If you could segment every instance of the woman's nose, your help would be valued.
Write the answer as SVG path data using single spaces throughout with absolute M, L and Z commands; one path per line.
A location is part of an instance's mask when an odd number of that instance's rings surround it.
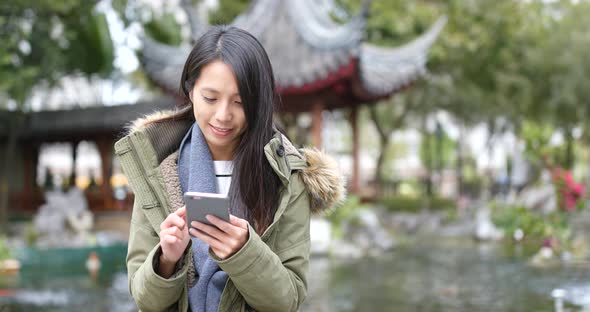
M 222 105 L 219 105 L 217 110 L 216 111 L 215 118 L 221 121 L 230 121 L 232 117 L 232 113 L 230 107 L 231 106 L 227 103 L 223 103 Z

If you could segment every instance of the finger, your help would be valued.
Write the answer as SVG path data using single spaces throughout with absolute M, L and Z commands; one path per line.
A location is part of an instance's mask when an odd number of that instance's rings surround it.
M 175 226 L 181 229 L 185 226 L 185 223 L 184 219 L 174 213 L 172 213 L 162 222 L 161 226 L 161 230 L 174 226 Z
M 247 220 L 243 219 L 240 218 L 230 214 L 230 222 L 234 225 L 247 230 L 249 224 Z
M 174 213 L 180 217 L 183 218 L 186 216 L 186 206 L 182 206 L 184 207 L 177 209 Z
M 192 235 L 198 238 L 204 242 L 211 247 L 216 249 L 223 250 L 225 249 L 225 247 L 221 242 L 214 238 L 196 229 L 191 228 L 190 230 L 189 230 Z
M 235 234 L 235 230 L 233 225 L 213 215 L 206 215 L 206 219 L 222 231 L 229 234 Z
M 178 238 L 178 239 L 182 239 L 184 235 L 183 234 L 181 230 L 178 227 L 174 226 L 161 231 L 165 235 L 172 235 Z
M 208 225 L 204 223 L 196 221 L 193 221 L 191 224 L 193 227 L 217 239 L 218 240 L 226 240 L 228 237 L 226 233 L 224 233 L 214 226 Z

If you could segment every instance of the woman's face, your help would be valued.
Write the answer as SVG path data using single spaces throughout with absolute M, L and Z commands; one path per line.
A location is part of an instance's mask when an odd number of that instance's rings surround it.
M 247 127 L 245 113 L 238 90 L 237 80 L 231 68 L 221 61 L 217 60 L 210 63 L 204 66 L 191 92 L 191 99 L 193 103 L 193 110 L 195 119 L 206 140 L 214 160 L 232 160 L 236 149 L 240 141 L 241 136 Z

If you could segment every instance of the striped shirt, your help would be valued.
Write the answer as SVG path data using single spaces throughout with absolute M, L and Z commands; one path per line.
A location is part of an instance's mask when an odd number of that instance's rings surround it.
M 231 177 L 233 166 L 233 161 L 214 161 L 214 165 L 217 183 L 218 189 L 218 193 L 226 195 L 228 194 L 231 182 Z

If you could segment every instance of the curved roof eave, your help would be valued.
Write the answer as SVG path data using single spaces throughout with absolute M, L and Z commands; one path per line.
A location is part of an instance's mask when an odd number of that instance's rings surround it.
M 184 63 L 190 52 L 190 48 L 186 46 L 173 46 L 156 42 L 148 37 L 143 37 L 142 40 L 143 45 L 141 61 L 146 72 L 151 79 L 167 91 L 174 93 L 178 92 L 180 84 L 180 79 Z
M 443 16 L 436 21 L 427 32 L 409 43 L 396 48 L 384 48 L 369 44 L 362 44 L 359 60 L 359 75 L 364 89 L 372 96 L 382 96 L 392 93 L 415 80 L 426 72 L 425 66 L 429 50 L 447 21 L 446 17 Z

